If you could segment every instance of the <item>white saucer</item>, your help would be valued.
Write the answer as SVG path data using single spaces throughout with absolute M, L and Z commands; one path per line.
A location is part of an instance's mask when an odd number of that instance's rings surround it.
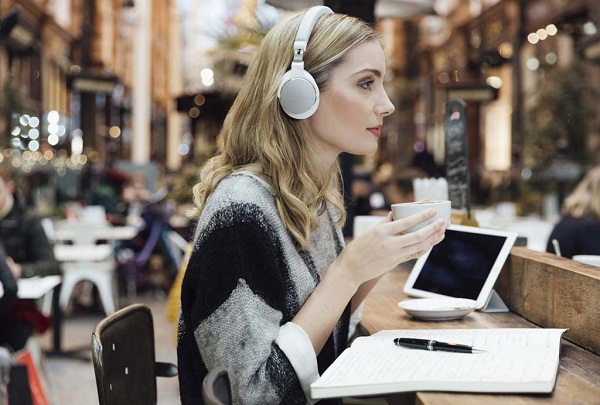
M 463 317 L 475 310 L 476 304 L 475 300 L 460 298 L 420 298 L 418 299 L 412 299 L 399 302 L 398 306 L 411 316 L 423 320 L 440 321 L 458 319 Z

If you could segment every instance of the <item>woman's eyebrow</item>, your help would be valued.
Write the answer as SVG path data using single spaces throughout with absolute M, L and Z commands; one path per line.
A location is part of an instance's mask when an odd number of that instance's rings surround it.
M 380 78 L 383 76 L 382 72 L 376 69 L 366 68 L 355 73 L 354 75 L 359 75 L 369 72 L 367 73 L 371 73 L 377 77 Z

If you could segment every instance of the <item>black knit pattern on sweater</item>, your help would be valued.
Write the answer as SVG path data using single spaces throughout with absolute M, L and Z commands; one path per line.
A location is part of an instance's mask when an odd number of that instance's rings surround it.
M 282 225 L 278 216 L 273 215 L 274 198 L 251 177 L 237 175 L 228 183 L 224 180 L 221 192 L 229 197 L 211 201 L 217 207 L 200 219 L 200 227 L 182 286 L 178 349 L 179 375 L 182 404 L 202 404 L 201 384 L 208 367 L 224 366 L 230 373 L 231 384 L 236 403 L 255 403 L 306 404 L 306 398 L 293 368 L 285 354 L 274 341 L 278 327 L 291 320 L 303 304 L 298 294 L 298 280 L 313 289 L 321 278 L 310 251 L 293 252 L 302 259 L 290 258 L 291 237 L 286 233 L 282 238 Z M 320 374 L 329 366 L 345 347 L 348 331 L 349 305 L 317 359 Z M 241 200 L 239 188 L 248 186 L 256 193 L 248 202 Z M 334 236 L 336 255 L 341 251 L 342 243 Z M 327 400 L 319 404 L 341 404 L 339 400 Z M 331 225 L 332 235 L 336 235 L 336 229 Z M 249 367 L 259 367 L 251 370 L 245 369 L 247 362 Z

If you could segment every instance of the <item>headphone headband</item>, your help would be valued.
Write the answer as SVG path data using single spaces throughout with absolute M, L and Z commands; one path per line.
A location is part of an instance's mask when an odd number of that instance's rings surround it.
M 302 62 L 304 52 L 305 52 L 310 36 L 315 25 L 322 15 L 334 13 L 329 7 L 323 6 L 316 6 L 307 10 L 298 29 L 294 43 L 294 62 Z
M 313 77 L 304 68 L 303 56 L 313 29 L 319 18 L 326 14 L 332 14 L 333 12 L 330 8 L 323 6 L 316 6 L 307 10 L 303 17 L 298 29 L 294 42 L 294 55 L 291 67 L 284 75 L 278 89 L 278 96 L 280 104 L 284 112 L 289 116 L 295 119 L 305 119 L 311 116 L 316 110 L 319 104 L 319 89 Z

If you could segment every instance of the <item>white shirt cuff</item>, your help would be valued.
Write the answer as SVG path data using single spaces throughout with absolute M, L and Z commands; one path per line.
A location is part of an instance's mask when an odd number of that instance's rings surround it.
M 311 399 L 310 390 L 310 384 L 318 379 L 319 375 L 316 355 L 313 348 L 312 343 L 304 330 L 299 326 L 291 322 L 288 322 L 280 327 L 279 333 L 275 342 L 288 358 L 296 373 L 307 399 L 308 405 L 317 402 Z

